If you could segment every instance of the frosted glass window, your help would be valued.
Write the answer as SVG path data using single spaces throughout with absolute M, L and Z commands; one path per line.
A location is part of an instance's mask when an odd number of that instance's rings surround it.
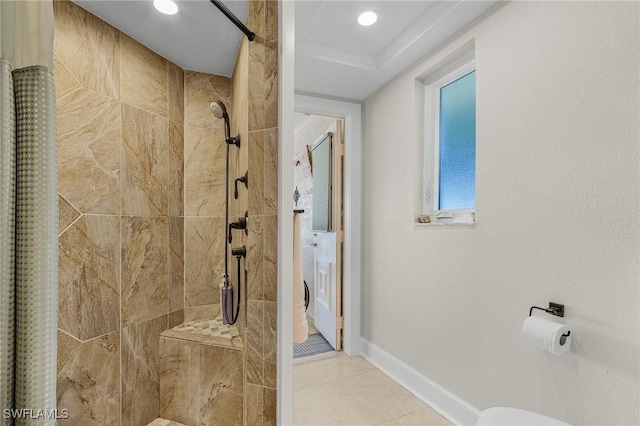
M 438 210 L 469 209 L 475 209 L 475 178 L 476 138 L 476 85 L 475 70 L 454 81 L 440 88 L 439 93 L 439 191 Z

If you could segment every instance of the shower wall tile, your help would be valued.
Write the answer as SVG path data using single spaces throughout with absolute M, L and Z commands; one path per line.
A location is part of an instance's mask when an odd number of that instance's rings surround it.
M 215 303 L 217 304 L 201 305 L 202 306 L 186 307 L 184 309 L 184 322 L 197 320 L 214 318 L 220 315 L 220 303 Z
M 167 329 L 167 316 L 163 315 L 146 322 L 122 329 L 122 426 L 145 426 L 158 417 L 160 410 L 160 334 Z
M 81 340 L 86 340 L 118 330 L 120 321 L 119 314 L 120 239 L 118 218 L 111 216 L 83 216 L 59 237 L 59 272 L 58 325 L 65 332 Z
M 169 269 L 168 292 L 168 306 L 169 312 L 180 310 L 184 307 L 184 217 L 169 217 Z
M 229 111 L 231 110 L 231 88 L 230 79 L 226 77 L 191 71 L 185 71 L 185 103 L 184 114 L 185 126 L 192 127 L 204 127 L 221 130 L 224 135 L 224 124 L 223 120 L 215 118 L 209 108 L 210 101 L 220 100 L 224 103 Z
M 53 1 L 55 27 L 54 52 L 75 78 L 83 86 L 108 96 L 118 98 L 120 94 L 120 79 L 119 70 L 120 66 L 119 31 L 70 1 Z
M 268 129 L 278 126 L 278 80 L 277 76 L 278 70 L 278 39 L 266 41 L 264 48 L 264 128 Z M 273 1 L 267 0 L 266 4 L 276 4 Z
M 172 62 L 168 62 L 168 107 L 169 119 L 179 124 L 184 124 L 184 71 Z
M 264 300 L 264 294 L 263 285 L 264 281 L 263 278 L 264 234 L 262 217 L 258 216 L 252 216 L 250 220 L 250 230 L 248 238 L 247 255 L 246 261 L 247 269 L 247 299 L 252 300 Z
M 58 57 L 54 54 L 53 61 L 53 67 L 56 96 L 56 100 L 68 94 L 81 87 L 79 83 Z
M 79 89 L 57 101 L 57 126 L 59 183 L 60 193 L 83 214 L 119 214 L 120 210 L 119 199 L 121 138 L 120 133 L 121 114 L 119 102 L 94 91 L 86 89 Z
M 262 216 L 264 242 L 263 243 L 263 284 L 264 300 L 277 302 L 277 245 L 278 225 L 277 216 Z
M 224 249 L 225 245 L 224 236 L 224 217 L 185 217 L 185 306 L 189 307 L 213 304 L 219 304 L 219 286 L 224 269 Z
M 243 372 L 242 351 L 222 347 L 201 345 L 199 365 L 201 377 L 199 381 L 198 393 L 200 400 L 200 407 L 199 422 L 193 424 L 208 425 L 241 425 L 243 420 Z
M 192 384 L 192 376 L 196 379 L 199 375 L 199 345 L 189 342 L 161 337 L 159 342 L 160 364 L 160 417 L 189 425 L 199 425 L 196 421 L 198 412 L 196 404 L 198 400 L 197 389 L 197 380 Z
M 122 278 L 121 301 L 122 327 L 125 327 L 155 318 L 160 314 L 168 313 L 167 281 L 168 277 L 168 219 L 163 217 L 123 217 L 121 221 L 122 235 Z
M 169 143 L 168 147 L 169 151 L 168 176 L 168 214 L 171 216 L 180 216 L 184 215 L 184 130 L 183 126 L 172 121 L 169 121 Z
M 180 310 L 172 312 L 170 312 L 168 316 L 168 320 L 167 329 L 170 329 L 176 326 L 185 322 L 185 314 L 184 309 L 180 309 Z
M 249 184 L 248 192 L 249 212 L 250 215 L 262 215 L 264 210 L 264 131 L 249 132 L 248 158 Z
M 225 214 L 225 184 L 226 150 L 223 131 L 206 128 L 185 127 L 185 186 L 184 190 L 185 202 L 185 216 L 221 216 Z
M 263 423 L 263 392 L 264 388 L 260 386 L 252 384 L 246 384 L 245 389 L 245 397 L 246 419 L 245 424 L 253 426 L 261 426 Z
M 275 389 L 263 388 L 263 426 L 275 426 L 277 423 L 277 392 Z
M 168 123 L 166 119 L 126 104 L 122 104 L 122 117 L 123 161 L 121 185 L 122 215 L 167 215 L 168 160 L 167 150 L 168 146 Z
M 262 41 L 250 45 L 249 52 L 249 131 L 263 130 L 265 127 L 265 89 L 267 83 L 265 79 L 265 47 Z
M 267 42 L 272 41 L 277 41 L 278 37 L 278 0 L 265 0 L 265 39 Z
M 277 338 L 276 334 L 277 330 L 277 304 L 274 302 L 264 302 L 264 317 L 263 328 L 264 350 L 263 354 L 264 364 L 264 385 L 269 388 L 275 389 L 277 381 Z
M 120 331 L 113 333 L 84 342 L 73 354 L 71 358 L 57 375 L 57 407 L 69 409 L 69 419 L 58 419 L 58 426 L 73 426 L 77 425 L 88 426 L 112 426 L 120 425 Z
M 247 25 L 256 35 L 255 43 L 262 43 L 265 38 L 265 0 L 251 0 L 249 3 L 249 10 L 247 20 Z
M 249 300 L 247 303 L 247 322 L 245 340 L 246 368 L 246 378 L 248 383 L 260 385 L 264 385 L 264 302 L 260 301 Z
M 67 362 L 72 356 L 75 351 L 79 348 L 82 343 L 81 341 L 66 333 L 59 329 L 57 331 L 57 373 L 61 370 Z
M 80 216 L 80 213 L 66 200 L 59 194 L 59 234 L 63 232 L 68 226 Z
M 272 128 L 264 131 L 264 207 L 263 214 L 277 214 L 278 198 L 278 175 L 277 171 L 278 165 L 278 133 L 277 128 Z
M 125 34 L 121 34 L 120 39 L 121 65 L 120 71 L 121 89 L 121 101 L 166 118 L 168 117 L 168 83 L 167 60 L 152 51 L 140 43 Z

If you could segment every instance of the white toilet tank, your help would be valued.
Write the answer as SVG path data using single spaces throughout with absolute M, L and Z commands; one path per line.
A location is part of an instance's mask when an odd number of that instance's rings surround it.
M 477 422 L 477 426 L 570 426 L 569 424 L 537 413 L 519 409 L 507 407 L 494 407 L 483 411 L 480 415 Z

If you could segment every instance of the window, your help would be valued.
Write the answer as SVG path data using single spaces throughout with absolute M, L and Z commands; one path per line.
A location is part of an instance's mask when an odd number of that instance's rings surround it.
M 422 212 L 430 217 L 432 223 L 454 223 L 467 224 L 475 222 L 476 174 L 476 73 L 473 63 L 468 63 L 434 82 L 425 84 L 425 136 L 423 178 L 424 195 Z

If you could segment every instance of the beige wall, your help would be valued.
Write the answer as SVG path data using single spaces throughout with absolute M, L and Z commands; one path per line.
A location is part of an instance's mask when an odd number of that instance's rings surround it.
M 573 424 L 639 424 L 639 287 L 640 237 L 638 140 L 640 43 L 638 2 L 509 2 L 368 98 L 364 105 L 364 278 L 363 335 L 369 341 L 479 409 L 495 406 L 510 406 L 537 411 Z M 477 225 L 464 227 L 414 226 L 414 157 L 419 140 L 416 108 L 417 79 L 453 52 L 471 42 L 475 42 L 477 74 Z M 554 356 L 526 343 L 519 333 L 531 306 L 544 306 L 551 301 L 565 304 L 565 317 L 558 320 L 573 327 L 572 349 L 567 355 Z

